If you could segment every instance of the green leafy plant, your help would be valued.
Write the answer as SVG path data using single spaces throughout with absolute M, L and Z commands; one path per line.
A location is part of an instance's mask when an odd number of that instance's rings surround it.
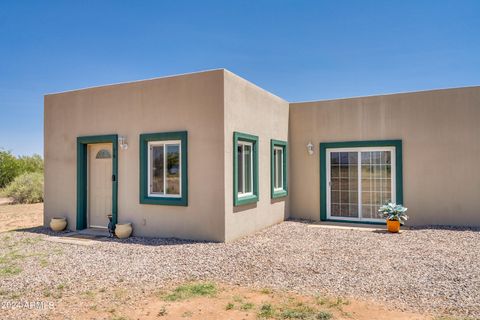
M 214 283 L 193 283 L 191 284 L 186 284 L 175 288 L 173 292 L 165 296 L 163 300 L 171 301 L 175 301 L 184 300 L 195 297 L 206 296 L 213 296 L 217 293 L 217 289 Z
M 44 179 L 42 173 L 34 172 L 36 173 L 25 173 L 15 178 L 4 190 L 4 194 L 8 197 L 12 198 L 15 203 L 37 203 L 43 201 L 43 191 Z
M 403 225 L 408 218 L 406 214 L 407 208 L 403 207 L 402 205 L 390 202 L 389 202 L 384 205 L 380 207 L 378 211 L 380 216 L 385 219 L 387 220 L 394 221 L 398 221 Z
M 253 303 L 249 302 L 242 304 L 240 307 L 241 310 L 249 310 L 253 309 L 254 305 Z
M 260 309 L 257 315 L 258 315 L 259 318 L 273 318 L 275 315 L 275 311 L 274 307 L 270 304 L 263 304 L 260 308 Z

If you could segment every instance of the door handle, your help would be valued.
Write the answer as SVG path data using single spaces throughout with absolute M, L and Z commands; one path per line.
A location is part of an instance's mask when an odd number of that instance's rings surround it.
M 112 175 L 112 182 L 115 182 L 116 180 L 116 176 L 114 175 Z

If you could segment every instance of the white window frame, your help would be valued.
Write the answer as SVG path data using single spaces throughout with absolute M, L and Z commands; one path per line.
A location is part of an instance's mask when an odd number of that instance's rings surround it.
M 175 198 L 182 198 L 182 149 L 181 140 L 161 140 L 159 141 L 149 141 L 147 146 L 148 150 L 148 165 L 147 169 L 148 179 L 148 197 Z M 178 195 L 170 194 L 166 194 L 167 186 L 167 149 L 168 145 L 179 145 L 179 191 L 180 191 Z M 163 179 L 164 189 L 163 187 L 164 193 L 152 193 L 151 173 L 152 169 L 151 152 L 153 146 L 163 146 L 164 150 L 164 157 L 163 161 L 164 169 L 164 175 Z
M 284 154 L 284 147 L 282 146 L 274 146 L 274 173 L 274 190 L 275 192 L 280 191 L 285 191 L 283 183 L 284 179 L 283 180 L 284 170 L 284 158 L 283 160 Z M 279 151 L 281 152 L 280 165 L 281 163 L 280 172 L 281 176 L 279 178 L 277 175 L 277 170 L 275 170 L 277 164 L 278 164 L 277 160 L 275 156 L 275 151 Z M 278 179 L 280 179 L 280 187 L 276 188 L 275 185 L 276 184 Z
M 396 147 L 355 147 L 353 148 L 327 148 L 326 152 L 327 184 L 327 219 L 336 220 L 362 221 L 371 222 L 383 222 L 385 219 L 362 218 L 362 185 L 361 181 L 362 177 L 361 172 L 361 152 L 390 151 L 391 153 L 391 186 L 392 202 L 396 202 Z M 331 216 L 331 153 L 335 153 L 337 152 L 357 152 L 358 154 L 358 195 L 358 208 L 359 216 L 358 218 L 352 217 L 347 217 Z
M 239 140 L 237 143 L 237 149 L 238 151 L 238 146 L 242 146 L 242 158 L 243 156 L 242 163 L 242 170 L 243 190 L 240 190 L 239 186 L 238 185 L 240 179 L 239 178 L 241 177 L 237 177 L 237 188 L 238 198 L 242 198 L 252 196 L 254 195 L 254 180 L 253 182 L 254 174 L 253 176 L 254 168 L 253 156 L 254 150 L 254 146 L 252 142 L 244 141 Z M 245 160 L 246 154 L 245 156 L 244 148 L 246 145 L 250 146 L 250 158 L 251 164 L 250 169 L 251 167 L 250 178 L 250 192 L 244 192 L 246 183 L 245 178 Z

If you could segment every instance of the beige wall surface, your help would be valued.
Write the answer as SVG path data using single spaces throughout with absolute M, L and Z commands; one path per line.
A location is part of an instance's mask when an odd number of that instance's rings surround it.
M 120 223 L 132 221 L 135 235 L 170 237 L 224 241 L 224 130 L 223 69 L 206 72 L 73 91 L 45 96 L 45 225 L 54 216 L 67 216 L 70 229 L 76 228 L 76 140 L 78 136 L 117 134 L 127 136 L 128 150 L 119 149 L 118 170 L 118 219 Z M 188 130 L 188 168 L 189 201 L 188 207 L 139 204 L 139 134 L 144 133 L 179 131 Z
M 409 208 L 409 225 L 426 225 L 430 224 L 451 225 L 480 226 L 480 212 L 478 208 L 480 197 L 480 87 L 441 90 L 358 98 L 290 104 L 289 134 L 290 158 L 290 213 L 292 217 L 319 220 L 320 213 L 319 166 L 319 142 L 399 139 L 403 140 L 403 179 L 404 205 Z M 310 141 L 315 145 L 314 156 L 307 155 L 306 145 Z
M 288 197 L 272 200 L 270 193 L 270 139 L 288 141 L 288 128 L 289 106 L 287 102 L 271 94 L 226 70 L 225 73 L 225 126 L 224 131 L 225 141 L 225 225 L 226 241 L 230 241 L 266 227 L 283 221 L 288 214 Z M 259 202 L 235 207 L 233 203 L 233 135 L 235 131 L 259 136 Z

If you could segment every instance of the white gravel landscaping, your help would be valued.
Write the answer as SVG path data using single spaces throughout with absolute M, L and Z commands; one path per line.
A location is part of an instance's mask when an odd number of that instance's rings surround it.
M 42 300 L 48 288 L 67 287 L 68 291 L 60 299 L 114 285 L 139 291 L 156 290 L 168 283 L 196 279 L 212 280 L 232 284 L 293 290 L 303 293 L 320 293 L 393 302 L 399 308 L 422 312 L 443 313 L 476 317 L 480 317 L 480 231 L 460 229 L 429 229 L 407 230 L 401 234 L 313 227 L 301 222 L 288 221 L 232 243 L 208 243 L 163 239 L 132 238 L 127 240 L 96 241 L 90 246 L 45 241 L 48 235 L 40 233 L 12 232 L 1 234 L 0 257 L 11 256 L 13 251 L 20 256 L 12 259 L 10 263 L 22 269 L 20 273 L 12 275 L 0 275 L 0 299 L 15 298 Z M 8 312 L 8 316 L 15 317 L 15 312 Z

